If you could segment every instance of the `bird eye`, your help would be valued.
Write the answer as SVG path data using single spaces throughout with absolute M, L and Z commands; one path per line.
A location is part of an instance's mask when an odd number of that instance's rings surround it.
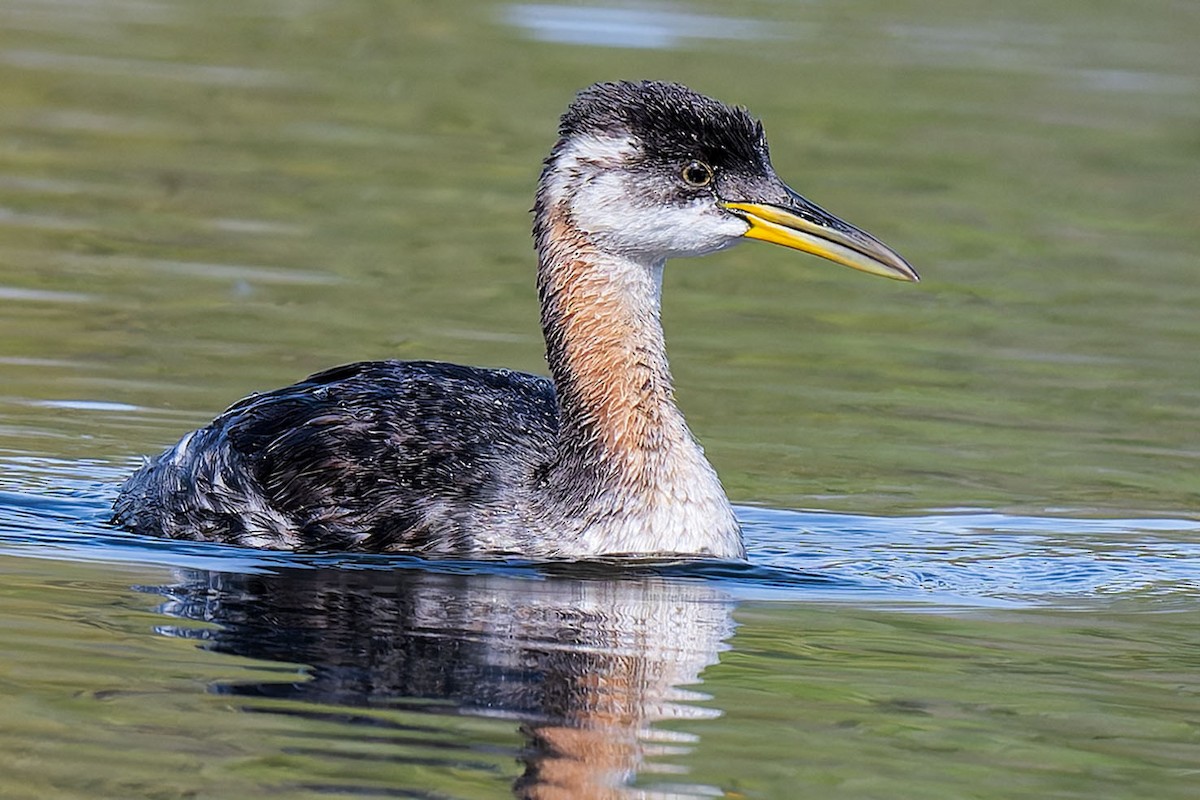
M 708 185 L 711 181 L 713 177 L 713 169 L 708 165 L 699 161 L 692 161 L 683 168 L 681 176 L 685 182 L 694 187 L 703 187 Z

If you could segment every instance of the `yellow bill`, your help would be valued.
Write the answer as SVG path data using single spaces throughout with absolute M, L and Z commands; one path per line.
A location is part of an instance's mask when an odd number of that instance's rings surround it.
M 798 195 L 792 194 L 792 208 L 767 203 L 723 201 L 722 206 L 743 218 L 751 226 L 744 236 L 793 248 L 865 272 L 897 280 L 917 282 L 919 277 L 915 270 L 897 253 L 869 234 L 831 215 Z

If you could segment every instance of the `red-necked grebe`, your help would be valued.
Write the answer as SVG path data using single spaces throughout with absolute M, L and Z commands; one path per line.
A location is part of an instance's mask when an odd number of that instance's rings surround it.
M 579 558 L 622 555 L 745 556 L 739 526 L 719 481 L 675 404 L 659 315 L 662 271 L 667 258 L 710 254 L 749 237 L 774 242 L 887 278 L 916 281 L 918 275 L 901 257 L 874 238 L 829 214 L 792 191 L 774 174 L 761 124 L 745 112 L 674 84 L 655 82 L 598 83 L 580 93 L 561 119 L 560 135 L 541 173 L 533 210 L 541 320 L 552 378 L 432 362 L 370 361 L 334 368 L 292 386 L 246 398 L 142 467 L 126 481 L 115 504 L 115 522 L 137 533 L 276 549 L 410 552 L 444 556 L 512 554 L 535 558 Z

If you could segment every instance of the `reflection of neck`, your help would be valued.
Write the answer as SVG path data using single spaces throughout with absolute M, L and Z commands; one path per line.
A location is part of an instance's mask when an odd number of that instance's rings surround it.
M 526 726 L 523 730 L 530 738 L 531 752 L 537 754 L 527 760 L 527 770 L 514 786 L 514 794 L 522 800 L 628 800 L 633 795 L 625 785 L 642 762 L 641 746 L 635 731 L 608 728 L 586 729 L 558 726 Z
M 311 664 L 311 680 L 295 682 L 269 670 L 223 686 L 246 710 L 293 713 L 276 702 L 285 697 L 309 708 L 298 719 L 349 706 L 375 708 L 405 699 L 420 700 L 422 709 L 522 721 L 524 775 L 514 784 L 518 797 L 542 800 L 646 797 L 645 790 L 626 788 L 640 770 L 674 774 L 674 785 L 686 780 L 681 767 L 662 758 L 687 752 L 688 735 L 658 728 L 655 722 L 710 719 L 721 713 L 692 689 L 733 634 L 733 601 L 712 583 L 633 576 L 617 580 L 511 577 L 493 573 L 447 574 L 414 570 L 347 570 L 327 567 L 244 573 L 181 570 L 181 584 L 163 588 L 165 612 L 198 623 L 219 625 L 206 640 L 215 651 L 258 660 Z M 464 752 L 445 752 L 437 735 L 428 743 L 397 742 L 396 760 L 401 764 L 464 763 Z M 461 717 L 428 716 L 430 730 L 462 733 Z M 489 737 L 464 742 L 470 753 L 484 746 L 483 762 L 493 762 L 494 741 Z M 338 715 L 343 725 L 378 727 L 375 715 Z M 193 636 L 190 622 L 160 628 L 168 636 Z M 697 786 L 695 792 L 680 788 L 678 796 L 717 796 L 713 787 Z M 331 731 L 339 737 L 355 731 Z
M 643 263 L 627 256 L 604 251 L 574 225 L 566 201 L 548 205 L 544 196 L 539 199 L 535 236 L 539 254 L 538 286 L 547 356 L 559 396 L 560 440 L 556 479 L 573 495 L 584 485 L 603 501 L 600 516 L 629 518 L 628 529 L 602 550 L 610 552 L 707 552 L 727 558 L 743 555 L 736 523 L 718 480 L 675 404 L 660 318 L 662 260 Z
M 522 758 L 527 769 L 513 788 L 521 800 L 631 800 L 649 793 L 629 786 L 638 773 L 646 769 L 674 774 L 679 796 L 716 796 L 713 787 L 687 786 L 681 766 L 660 760 L 665 755 L 686 753 L 693 738 L 655 727 L 658 720 L 700 720 L 719 716 L 718 710 L 695 704 L 706 697 L 685 687 L 697 684 L 704 668 L 715 663 L 723 642 L 732 632 L 730 599 L 708 586 L 653 580 L 561 585 L 555 588 L 573 592 L 566 604 L 547 603 L 537 608 L 522 635 L 535 638 L 525 655 L 538 654 L 537 663 L 553 666 L 538 685 L 543 695 L 540 720 L 525 723 L 521 730 L 530 742 Z M 570 646 L 586 651 L 564 650 L 561 635 L 548 645 L 547 631 L 559 630 L 564 617 L 577 621 L 570 634 Z

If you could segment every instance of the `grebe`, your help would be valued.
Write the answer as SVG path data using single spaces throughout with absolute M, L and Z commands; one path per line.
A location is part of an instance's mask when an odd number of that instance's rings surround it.
M 582 91 L 561 118 L 559 137 L 544 165 L 536 192 L 533 232 L 538 256 L 537 286 L 551 378 L 426 361 L 362 362 L 320 372 L 290 387 L 248 397 L 137 470 L 124 484 L 115 503 L 114 522 L 136 533 L 274 549 L 408 552 L 436 556 L 516 555 L 541 559 L 631 555 L 745 557 L 739 527 L 721 484 L 675 404 L 660 320 L 661 280 L 667 258 L 709 254 L 748 238 L 777 243 L 873 274 L 916 282 L 918 274 L 893 250 L 796 194 L 776 176 L 761 123 L 740 107 L 731 107 L 676 84 L 646 81 L 596 84 Z

